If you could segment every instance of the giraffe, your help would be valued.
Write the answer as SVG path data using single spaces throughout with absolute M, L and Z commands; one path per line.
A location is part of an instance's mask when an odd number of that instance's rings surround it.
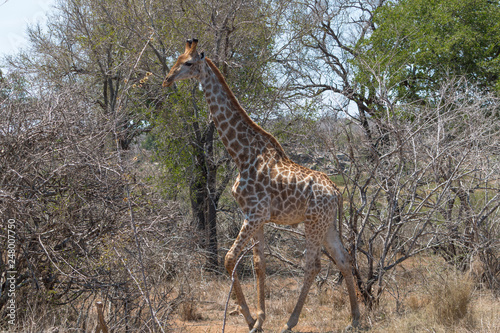
M 254 243 L 253 253 L 257 284 L 257 319 L 252 317 L 236 273 L 233 288 L 239 308 L 249 327 L 250 333 L 261 332 L 265 317 L 265 308 L 264 285 L 265 281 L 264 240 L 263 227 L 265 223 L 272 222 L 283 225 L 295 225 L 301 222 L 305 222 L 306 251 L 304 269 L 304 279 L 297 303 L 281 332 L 289 332 L 296 326 L 308 292 L 321 266 L 320 257 L 322 244 L 334 259 L 345 279 L 350 300 L 352 321 L 349 327 L 358 327 L 360 315 L 352 272 L 350 257 L 342 244 L 336 225 L 337 213 L 340 223 L 342 208 L 342 196 L 335 184 L 323 173 L 306 168 L 291 161 L 277 140 L 252 120 L 241 106 L 218 69 L 210 59 L 197 52 L 198 39 L 186 41 L 184 53 L 180 55 L 163 82 L 165 88 L 177 81 L 194 78 L 199 81 L 204 91 L 211 115 L 223 143 L 238 169 L 239 173 L 231 192 L 241 208 L 245 218 L 238 236 L 225 257 L 225 266 L 230 275 L 235 267 L 237 258 L 249 240 L 253 239 Z

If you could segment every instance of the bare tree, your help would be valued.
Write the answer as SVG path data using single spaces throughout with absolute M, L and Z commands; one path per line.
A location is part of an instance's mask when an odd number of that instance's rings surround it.
M 450 261 L 465 269 L 474 254 L 479 255 L 477 247 L 492 246 L 483 257 L 492 272 L 498 269 L 496 236 L 498 207 L 498 171 L 491 161 L 497 160 L 498 128 L 494 125 L 498 116 L 498 100 L 461 78 L 443 77 L 441 89 L 413 103 L 403 103 L 394 92 L 401 83 L 388 79 L 388 65 L 377 59 L 367 59 L 362 52 L 371 34 L 376 29 L 373 19 L 376 9 L 384 5 L 384 1 L 353 1 L 336 0 L 299 4 L 290 8 L 287 18 L 290 28 L 285 40 L 294 47 L 281 54 L 279 61 L 287 78 L 286 84 L 291 97 L 300 96 L 323 99 L 323 113 L 325 117 L 317 131 L 326 134 L 311 153 L 319 153 L 329 147 L 333 153 L 329 156 L 340 171 L 339 182 L 344 183 L 348 206 L 345 222 L 349 249 L 356 261 L 358 284 L 368 306 L 375 305 L 383 290 L 385 275 L 406 259 L 427 250 L 438 251 Z M 399 51 L 397 45 L 383 58 L 390 59 Z M 477 228 L 479 221 L 492 223 L 480 232 Z M 359 79 L 359 72 L 371 73 L 365 81 Z M 489 234 L 488 241 L 478 239 L 478 233 Z M 499 280 L 493 272 L 488 280 Z M 475 200 L 476 196 L 484 196 L 483 200 Z
M 497 287 L 499 270 L 498 241 L 500 202 L 498 177 L 499 141 L 499 128 L 496 121 L 499 109 L 499 99 L 491 95 L 485 95 L 464 80 L 450 80 L 439 91 L 440 101 L 434 106 L 399 105 L 394 112 L 401 115 L 387 120 L 373 121 L 373 128 L 384 128 L 383 133 L 390 135 L 383 154 L 377 154 L 373 149 L 371 142 L 363 137 L 360 125 L 346 120 L 340 120 L 322 128 L 325 144 L 332 149 L 332 156 L 342 176 L 348 205 L 345 222 L 349 250 L 355 259 L 358 285 L 368 306 L 376 304 L 384 288 L 384 276 L 405 260 L 425 251 L 439 252 L 450 262 L 465 270 L 474 257 L 479 257 L 485 268 L 483 277 L 491 287 Z

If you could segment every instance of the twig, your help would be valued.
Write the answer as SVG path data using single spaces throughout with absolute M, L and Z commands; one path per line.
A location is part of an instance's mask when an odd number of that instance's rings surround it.
M 291 266 L 294 268 L 303 272 L 304 271 L 303 267 L 300 266 L 300 264 L 297 264 L 287 259 L 280 254 L 276 254 L 276 253 L 270 251 L 270 248 L 269 251 L 266 255 L 269 255 Z
M 39 233 L 38 238 L 39 242 L 42 248 L 46 254 L 48 259 L 49 259 L 52 264 L 63 276 L 70 277 L 70 275 L 62 271 L 56 264 L 52 259 L 46 248 L 43 243 L 41 239 L 41 235 Z M 63 258 L 59 258 L 76 272 L 84 278 L 85 281 L 86 279 L 87 281 L 88 277 L 82 273 L 70 264 Z

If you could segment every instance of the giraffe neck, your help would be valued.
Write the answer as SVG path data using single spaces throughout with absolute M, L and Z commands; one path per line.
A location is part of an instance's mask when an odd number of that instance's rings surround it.
M 228 86 L 219 70 L 216 67 L 211 60 L 207 58 L 206 63 L 205 74 L 200 79 L 201 84 L 214 122 L 223 143 L 240 171 L 247 166 L 260 155 L 265 155 L 270 154 L 278 158 L 289 159 L 281 146 L 275 138 L 250 119 L 247 113 L 241 106 Z

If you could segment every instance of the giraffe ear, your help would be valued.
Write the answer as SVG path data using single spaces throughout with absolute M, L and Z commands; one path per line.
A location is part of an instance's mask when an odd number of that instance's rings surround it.
M 189 38 L 186 42 L 185 46 L 185 50 L 184 53 L 188 53 L 190 50 L 193 43 L 194 42 L 190 39 Z
M 190 46 L 190 52 L 193 53 L 195 52 L 197 47 L 198 41 L 198 39 L 193 38 L 191 43 Z
M 206 57 L 205 56 L 204 52 L 201 52 L 200 56 L 200 60 L 202 60 Z

